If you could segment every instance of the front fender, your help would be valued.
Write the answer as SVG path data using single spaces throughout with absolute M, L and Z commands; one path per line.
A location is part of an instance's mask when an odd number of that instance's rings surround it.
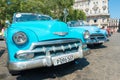
M 69 29 L 71 33 L 75 33 L 74 37 L 75 36 L 79 38 L 80 40 L 81 38 L 82 43 L 85 43 L 84 34 L 84 33 L 86 30 L 85 29 L 73 28 L 69 28 Z
M 35 33 L 29 30 L 21 29 L 12 28 L 8 28 L 6 34 L 6 43 L 8 51 L 9 55 L 8 53 L 9 59 L 9 61 L 15 61 L 15 57 L 14 57 L 17 51 L 21 50 L 25 50 L 29 48 L 32 42 L 37 42 L 38 40 L 38 39 Z M 28 39 L 27 43 L 23 45 L 19 45 L 15 44 L 12 38 L 15 33 L 18 32 L 21 31 L 25 33 L 27 35 Z
M 106 36 L 107 37 L 108 36 L 108 32 L 106 30 L 102 29 L 100 29 L 100 32 Z

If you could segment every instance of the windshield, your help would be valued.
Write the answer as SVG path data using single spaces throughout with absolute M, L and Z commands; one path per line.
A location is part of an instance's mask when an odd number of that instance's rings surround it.
M 71 27 L 76 27 L 84 25 L 80 22 L 76 21 L 71 21 L 66 23 Z
M 46 15 L 39 15 L 39 20 L 52 20 L 52 18 Z
M 83 24 L 86 26 L 90 26 L 90 24 L 88 22 L 84 21 L 83 20 Z
M 69 21 L 71 22 L 67 22 L 68 26 L 73 27 L 77 27 L 86 26 L 90 25 L 86 22 L 84 21 Z
M 23 22 L 30 21 L 34 21 L 47 20 L 51 20 L 52 18 L 46 15 L 35 14 L 31 13 L 17 13 L 19 14 L 15 14 L 13 18 L 13 22 Z

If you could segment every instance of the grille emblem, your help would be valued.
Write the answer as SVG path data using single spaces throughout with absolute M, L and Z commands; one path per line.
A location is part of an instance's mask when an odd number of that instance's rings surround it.
M 54 32 L 55 35 L 64 36 L 68 34 L 68 32 Z

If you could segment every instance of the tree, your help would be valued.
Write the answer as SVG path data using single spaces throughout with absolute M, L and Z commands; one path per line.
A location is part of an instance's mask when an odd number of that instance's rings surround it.
M 79 10 L 69 9 L 69 14 L 67 19 L 68 21 L 71 20 L 86 20 L 86 15 L 83 11 Z
M 57 18 L 63 20 L 62 17 L 63 19 L 63 11 L 66 7 L 67 9 L 71 7 L 72 7 L 72 6 L 74 2 L 74 0 L 46 0 L 46 3 L 49 3 L 45 6 L 50 8 L 49 9 L 49 10 L 51 14 L 53 17 L 53 18 Z
M 4 21 L 8 15 L 7 14 L 6 10 L 7 6 L 6 0 L 0 0 L 0 26 L 1 28 L 4 27 Z
M 0 20 L 2 23 L 3 25 L 6 19 L 7 20 L 12 20 L 12 17 L 14 13 L 19 12 L 26 12 L 35 13 L 46 14 L 58 19 L 63 20 L 64 16 L 63 11 L 65 8 L 68 10 L 69 15 L 67 17 L 67 21 L 70 20 L 79 20 L 77 19 L 85 20 L 86 18 L 85 13 L 82 11 L 78 10 L 74 10 L 72 7 L 74 3 L 74 0 L 0 0 Z

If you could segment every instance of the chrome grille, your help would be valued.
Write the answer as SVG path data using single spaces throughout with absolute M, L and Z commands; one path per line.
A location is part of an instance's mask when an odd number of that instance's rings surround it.
M 78 39 L 64 39 L 60 40 L 55 40 L 47 41 L 36 43 L 33 44 L 31 48 L 31 49 L 34 53 L 36 58 L 38 56 L 43 56 L 48 55 L 45 53 L 50 52 L 51 57 L 52 56 L 64 54 L 68 54 L 73 52 L 77 52 L 80 45 L 81 46 L 82 45 L 81 41 Z
M 102 34 L 91 34 L 90 37 L 90 39 L 105 39 L 105 36 Z

